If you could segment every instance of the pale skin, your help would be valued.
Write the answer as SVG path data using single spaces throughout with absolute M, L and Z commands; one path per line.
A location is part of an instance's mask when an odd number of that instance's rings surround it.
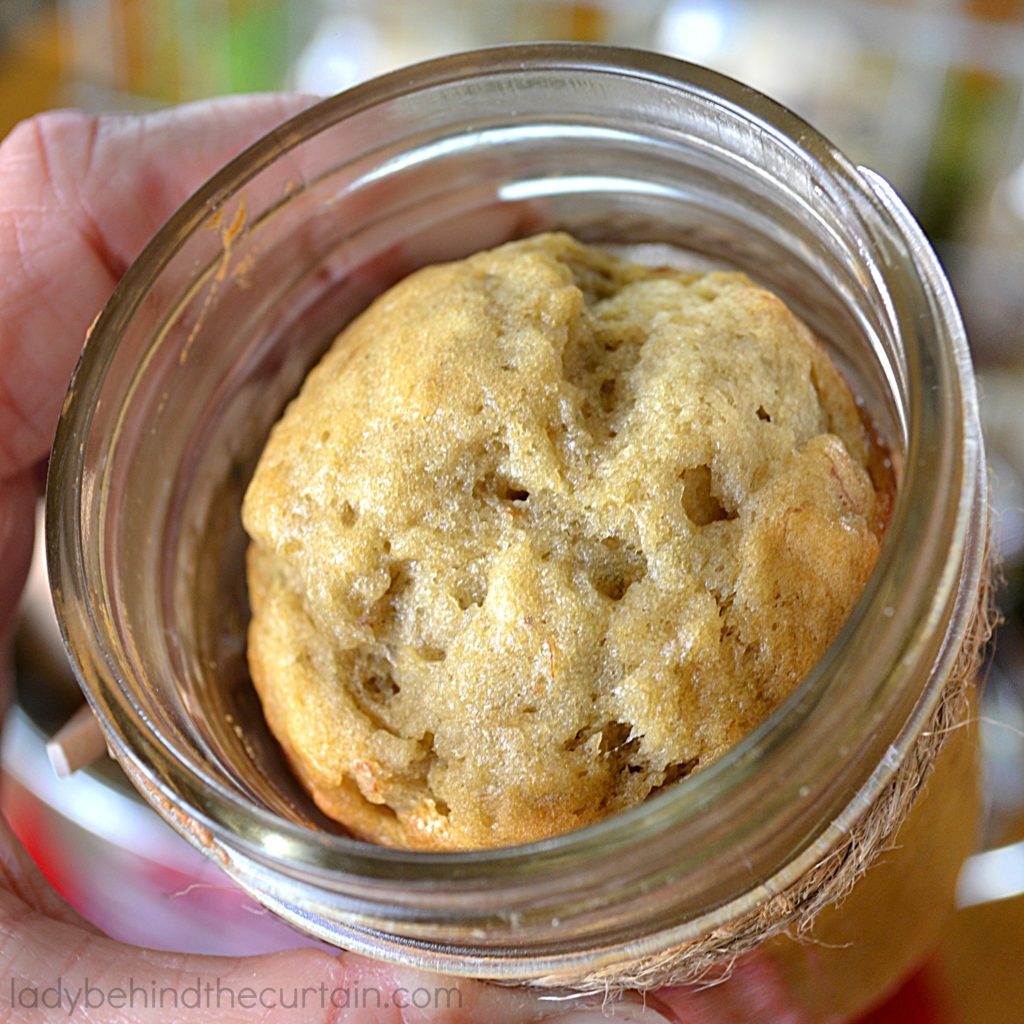
M 87 330 L 128 265 L 164 220 L 195 188 L 248 143 L 310 102 L 309 97 L 265 96 L 211 101 L 143 116 L 90 116 L 68 111 L 46 113 L 17 126 L 0 145 L 0 646 L 11 634 L 32 548 L 34 513 L 62 400 Z M 534 1021 L 686 1021 L 695 1024 L 721 1024 L 771 1000 L 772 981 L 735 986 L 727 999 L 677 988 L 605 1004 L 444 977 L 378 963 L 340 951 L 335 955 L 310 947 L 273 954 L 239 958 L 160 952 L 127 946 L 110 939 L 68 906 L 38 871 L 5 823 L 0 819 L 0 1019 L 15 1022 L 116 1020 L 121 1023 L 173 1020 L 178 1024 L 258 1021 L 262 1024 L 349 1022 L 415 1024 L 479 1022 L 517 1024 Z M 136 983 L 152 988 L 248 989 L 268 995 L 247 1007 L 181 1006 L 171 1012 L 140 1005 L 99 1010 L 10 1005 L 11 983 L 42 989 L 58 979 L 72 993 L 88 985 L 109 991 Z M 377 989 L 382 992 L 443 991 L 434 1007 L 345 1008 L 317 993 Z M 307 994 L 304 1008 L 273 1005 L 278 991 Z

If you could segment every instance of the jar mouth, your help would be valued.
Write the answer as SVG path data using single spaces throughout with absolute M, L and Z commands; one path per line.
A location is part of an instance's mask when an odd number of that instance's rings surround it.
M 651 53 L 604 46 L 552 43 L 488 48 L 407 68 L 322 101 L 272 131 L 210 178 L 161 229 L 123 278 L 90 334 L 58 425 L 47 495 L 47 551 L 58 618 L 79 680 L 122 764 L 154 805 L 194 842 L 221 861 L 269 905 L 287 905 L 292 881 L 343 895 L 350 921 L 375 923 L 380 905 L 397 919 L 423 917 L 396 886 L 436 893 L 437 904 L 499 884 L 499 916 L 513 912 L 526 887 L 558 880 L 584 900 L 596 885 L 612 884 L 643 858 L 667 879 L 692 882 L 693 903 L 678 914 L 695 918 L 799 861 L 828 827 L 853 822 L 886 782 L 879 766 L 900 760 L 937 700 L 950 647 L 942 641 L 970 606 L 982 564 L 984 465 L 966 340 L 948 285 L 914 221 L 880 178 L 854 165 L 796 115 L 755 91 L 709 70 Z M 714 181 L 719 160 L 744 184 L 752 223 L 809 215 L 816 233 L 859 261 L 833 297 L 838 314 L 873 335 L 870 355 L 845 352 L 847 370 L 880 393 L 899 479 L 892 517 L 876 570 L 841 634 L 794 694 L 758 729 L 708 768 L 640 805 L 583 829 L 526 846 L 457 853 L 422 853 L 373 846 L 279 813 L 214 761 L 206 732 L 188 727 L 189 698 L 137 660 L 140 634 L 118 566 L 135 533 L 120 523 L 140 507 L 124 436 L 161 402 L 176 401 L 170 349 L 183 343 L 167 303 L 195 301 L 230 248 L 210 227 L 245 199 L 254 230 L 289 215 L 280 189 L 264 196 L 265 177 L 283 167 L 293 183 L 347 217 L 347 188 L 380 189 L 387 204 L 390 181 L 465 147 L 474 162 L 470 189 L 492 168 L 496 180 L 509 173 L 500 148 L 553 125 L 578 131 L 587 160 L 604 132 L 626 153 L 628 128 L 623 110 L 603 122 L 592 109 L 552 115 L 550 95 L 584 89 L 628 92 L 634 115 L 653 139 L 645 158 L 659 169 L 649 188 L 673 188 L 663 172 L 680 149 L 699 183 Z M 491 190 L 486 201 L 523 219 L 511 230 L 527 233 L 534 212 L 551 204 L 597 234 L 601 230 L 561 194 L 606 195 L 611 188 L 585 159 L 575 185 L 546 176 L 541 152 L 521 144 L 531 169 Z M 312 162 L 311 144 L 343 129 L 352 153 L 330 180 Z M 204 247 L 194 283 L 171 289 L 167 283 L 200 237 Z M 225 361 L 214 395 L 254 383 Z M 174 479 L 156 478 L 146 499 L 169 506 L 176 496 Z M 162 609 L 196 581 L 170 580 L 149 604 Z M 625 237 L 647 216 L 625 202 L 617 211 Z M 793 256 L 813 271 L 816 259 L 791 227 Z M 793 194 L 792 206 L 763 201 L 782 179 Z M 792 285 L 784 261 L 765 261 L 762 271 Z M 401 119 L 411 96 L 423 116 L 414 129 Z M 762 254 L 759 241 L 735 251 L 748 265 Z M 170 663 L 183 675 L 192 670 L 187 650 Z M 251 317 L 274 318 L 254 297 Z M 565 880 L 583 863 L 588 871 L 578 885 Z M 190 453 L 180 452 L 178 473 L 187 475 Z M 272 330 L 259 341 L 264 352 L 276 341 Z M 871 300 L 871 321 L 855 308 Z M 712 143 L 717 118 L 725 141 Z M 679 125 L 664 111 L 677 103 Z M 438 191 L 422 202 L 446 202 Z M 649 92 L 650 108 L 634 106 Z M 180 535 L 203 525 L 185 522 Z

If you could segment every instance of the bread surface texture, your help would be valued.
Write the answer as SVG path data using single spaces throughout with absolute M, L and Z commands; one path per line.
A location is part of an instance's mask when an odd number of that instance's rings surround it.
M 868 439 L 850 390 L 811 332 L 776 297 L 738 273 L 697 274 L 630 263 L 563 234 L 546 234 L 416 272 L 385 293 L 343 331 L 273 430 L 243 502 L 252 613 L 247 654 L 270 728 L 319 806 L 364 840 L 418 849 L 474 849 L 526 842 L 573 830 L 633 804 L 714 761 L 767 717 L 825 652 L 859 596 L 875 562 L 882 526 L 880 502 L 868 472 Z

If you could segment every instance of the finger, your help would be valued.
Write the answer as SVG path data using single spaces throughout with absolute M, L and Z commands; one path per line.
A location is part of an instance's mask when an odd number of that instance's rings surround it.
M 246 958 L 228 958 L 174 954 L 125 947 L 109 939 L 48 918 L 22 913 L 17 919 L 17 930 L 6 935 L 0 960 L 0 1003 L 5 1021 L 45 1022 L 116 1019 L 122 1024 L 174 1021 L 179 1024 L 226 1024 L 230 1022 L 354 1024 L 523 1024 L 549 1018 L 558 1010 L 527 990 L 501 987 L 387 966 L 348 953 L 336 958 L 320 950 L 310 948 Z M 0 895 L 0 922 L 8 916 Z
M 21 123 L 0 145 L 0 307 L 5 311 L 0 324 L 0 479 L 26 468 L 47 452 L 66 385 L 88 327 L 126 267 L 168 215 L 214 171 L 253 139 L 310 103 L 310 97 L 276 95 L 220 99 L 141 116 L 120 115 L 93 117 L 70 111 L 51 112 Z
M 259 956 L 235 958 L 182 954 L 129 947 L 108 938 L 65 903 L 26 854 L 5 822 L 0 819 L 0 1020 L 33 1022 L 117 1019 L 122 1024 L 173 1020 L 182 1024 L 260 1020 L 264 1024 L 296 1021 L 389 1024 L 468 1024 L 519 1024 L 546 1019 L 566 1006 L 525 989 L 506 988 L 383 964 L 352 954 L 331 955 L 312 948 Z

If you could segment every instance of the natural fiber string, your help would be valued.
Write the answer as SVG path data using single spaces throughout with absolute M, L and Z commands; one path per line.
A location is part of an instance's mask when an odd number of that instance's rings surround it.
M 929 721 L 899 768 L 858 823 L 816 864 L 791 885 L 747 913 L 701 937 L 653 955 L 625 963 L 612 964 L 568 982 L 564 976 L 534 981 L 534 986 L 570 986 L 581 993 L 608 995 L 628 990 L 646 991 L 669 984 L 716 984 L 726 980 L 738 958 L 783 932 L 806 938 L 820 912 L 841 902 L 873 863 L 889 846 L 927 781 L 949 734 L 967 724 L 971 710 L 971 697 L 996 621 L 993 599 L 993 561 L 986 546 L 983 575 L 976 600 L 948 678 Z

